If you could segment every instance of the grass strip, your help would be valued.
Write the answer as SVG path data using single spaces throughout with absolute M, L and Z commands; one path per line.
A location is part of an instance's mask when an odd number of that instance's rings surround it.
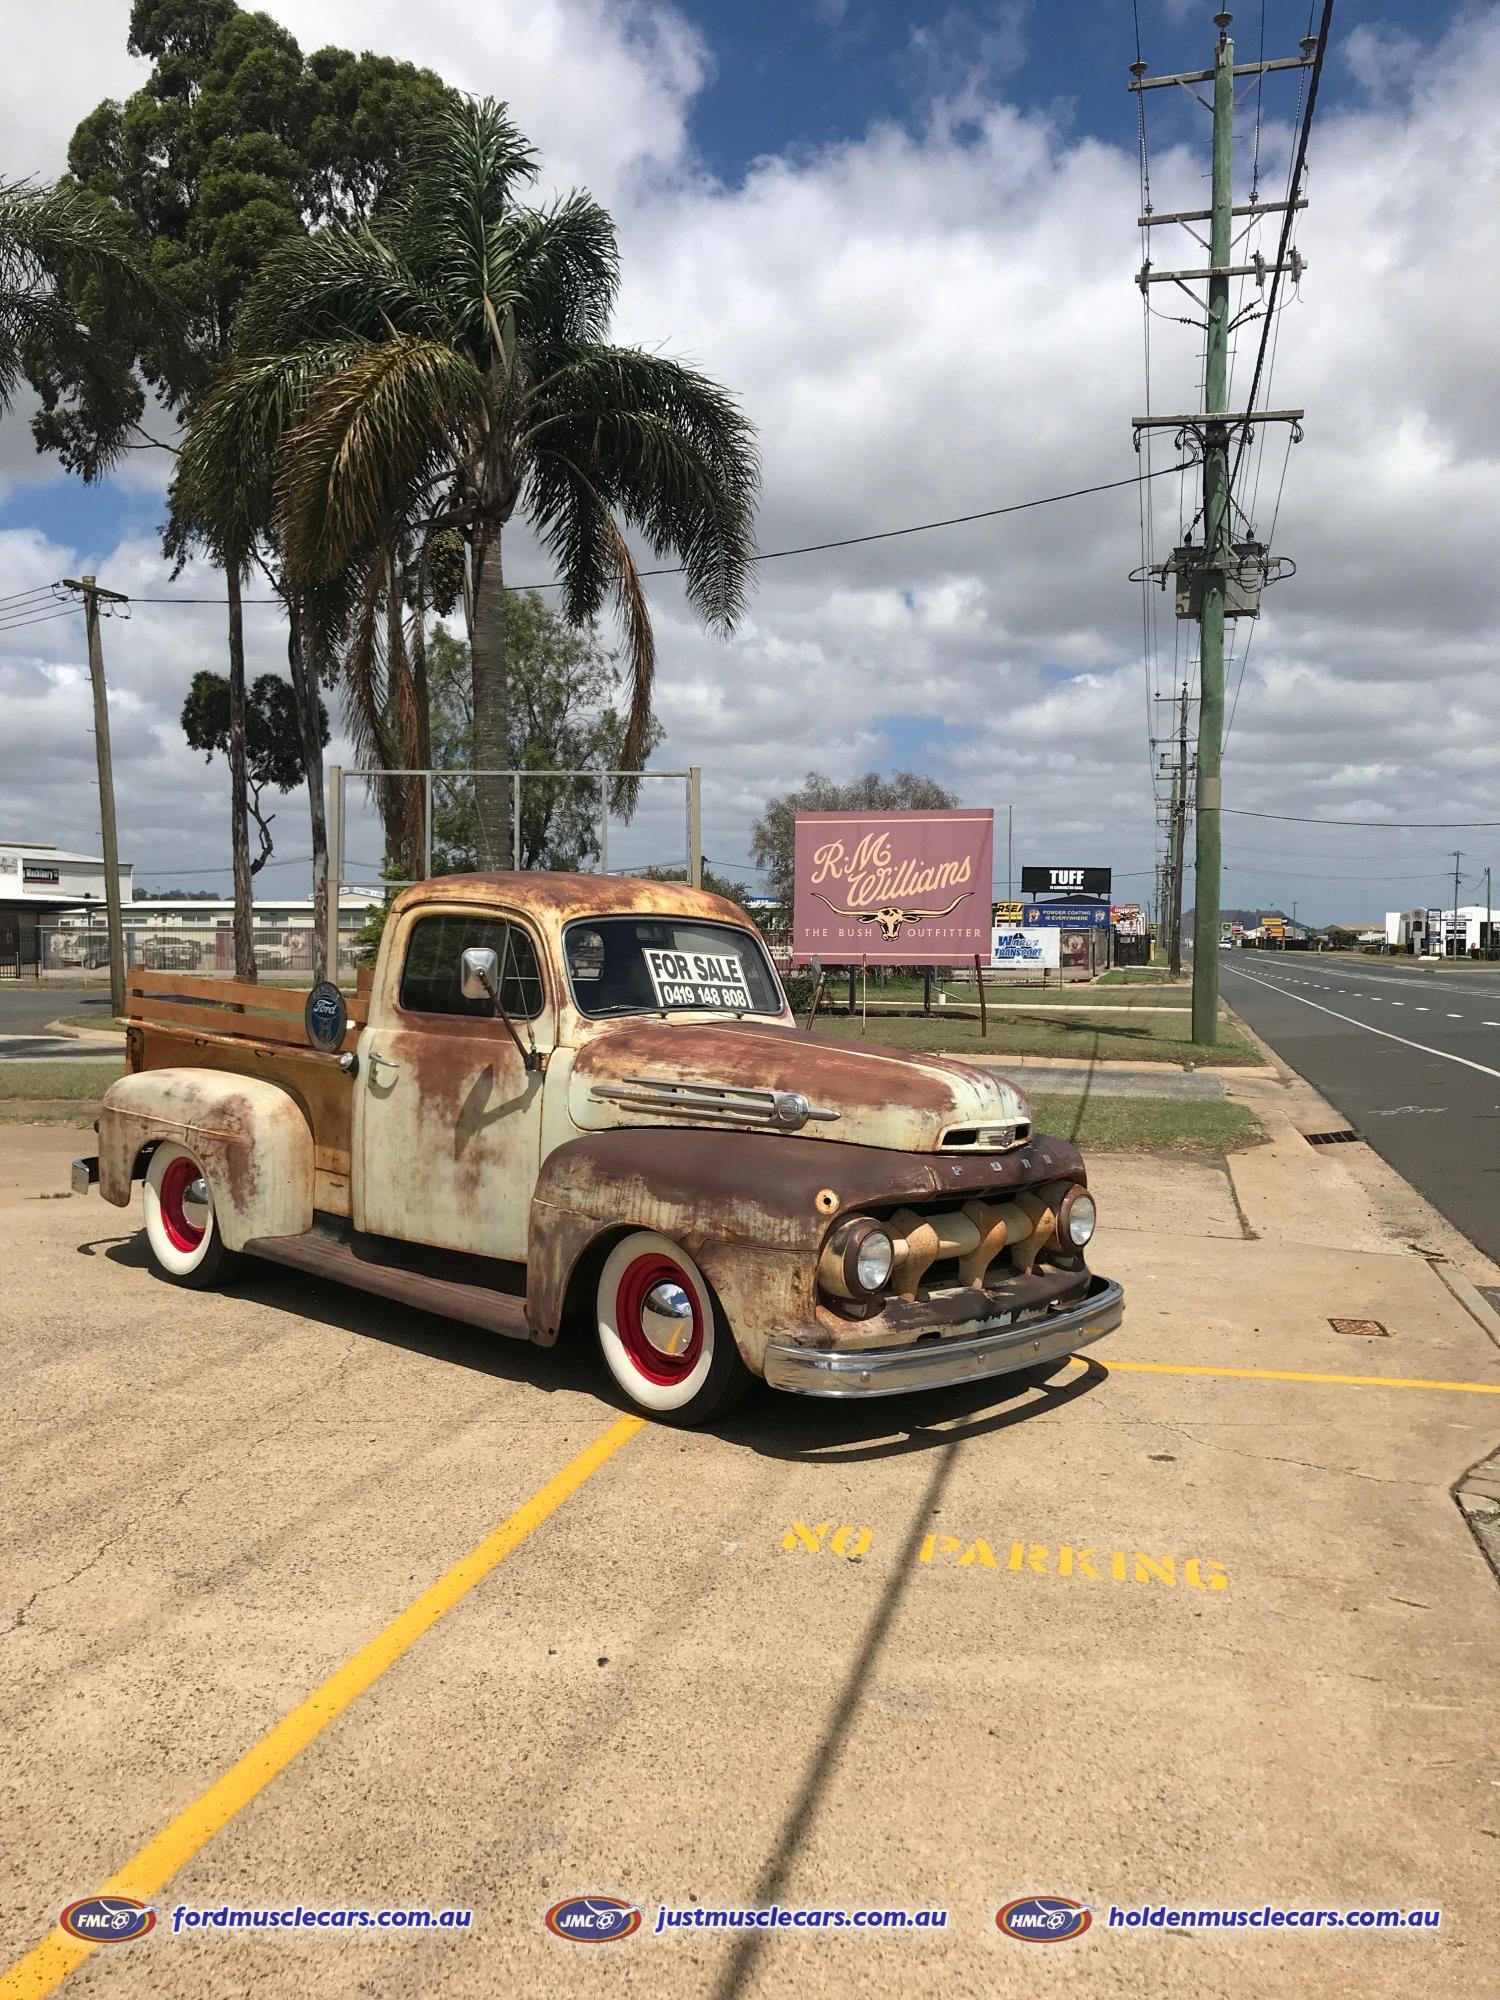
M 1048 1135 L 1069 1137 L 1087 1152 L 1184 1152 L 1219 1155 L 1261 1142 L 1265 1135 L 1251 1108 L 1222 1100 L 1186 1101 L 1164 1098 L 1029 1094 L 1035 1129 Z
M 1140 1017 L 1082 1018 L 1076 1009 L 1034 1010 L 999 1013 L 991 1019 L 988 1039 L 982 1039 L 977 1017 L 901 1017 L 870 1014 L 863 1035 L 859 1020 L 846 1017 L 819 1018 L 815 1031 L 830 1037 L 912 1051 L 992 1056 L 1039 1055 L 1074 1062 L 1115 1059 L 1221 1066 L 1258 1066 L 1265 1061 L 1259 1050 L 1230 1022 L 1221 1023 L 1219 1042 L 1211 1046 L 1191 1042 L 1191 1014 L 1151 1014 Z

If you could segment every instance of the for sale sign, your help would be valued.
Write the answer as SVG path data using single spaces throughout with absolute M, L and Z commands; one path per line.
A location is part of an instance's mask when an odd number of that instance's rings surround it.
M 645 948 L 644 956 L 658 1006 L 664 1009 L 751 1010 L 752 1002 L 742 959 L 735 953 L 686 952 L 662 948 Z

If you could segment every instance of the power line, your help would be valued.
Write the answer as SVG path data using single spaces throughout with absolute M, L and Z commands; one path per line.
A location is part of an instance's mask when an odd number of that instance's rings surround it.
M 68 605 L 60 610 L 4 620 L 0 620 L 0 632 L 17 631 L 32 625 L 48 622 L 54 619 L 75 616 L 84 608 L 80 605 Z
M 1142 478 L 1159 478 L 1182 469 L 1176 462 L 1156 471 L 1046 495 L 1020 502 L 896 528 L 758 553 L 748 559 L 759 564 L 802 555 L 870 544 L 1019 513 L 1100 493 L 1138 486 Z M 150 596 L 136 595 L 130 600 L 137 604 L 169 604 L 215 606 L 228 604 L 227 597 Z M 559 580 L 504 586 L 509 593 L 564 588 Z M 679 565 L 639 571 L 642 579 L 683 574 L 685 566 Z M 242 598 L 245 606 L 278 606 L 284 601 L 278 597 L 262 599 Z
M 1266 353 L 1270 329 L 1274 315 L 1282 267 L 1286 260 L 1295 213 L 1293 203 L 1301 186 L 1305 166 L 1307 145 L 1313 118 L 1335 0 L 1325 0 L 1290 179 L 1290 193 L 1284 214 L 1276 261 L 1272 269 L 1271 282 L 1250 389 L 1244 407 L 1247 417 L 1254 409 Z M 1252 426 L 1247 423 L 1242 429 L 1228 488 L 1232 492 L 1236 483 Z
M 1482 829 L 1500 826 L 1500 821 L 1393 822 L 1346 819 L 1329 819 L 1260 812 L 1225 807 L 1221 809 L 1224 813 L 1261 820 L 1308 825 L 1320 825 L 1401 831 L 1413 830 Z

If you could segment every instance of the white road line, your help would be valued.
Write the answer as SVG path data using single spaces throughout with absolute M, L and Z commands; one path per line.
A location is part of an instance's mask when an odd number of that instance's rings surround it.
M 1394 1007 L 1404 1007 L 1405 1003 L 1398 1000 L 1391 1003 Z
M 1462 1019 L 1463 1017 L 1459 1013 L 1449 1012 L 1446 1018 L 1455 1019 Z
M 1482 1021 L 1482 1025 L 1490 1027 L 1500 1027 L 1500 1022 L 1488 1021 Z
M 1416 1006 L 1415 1011 L 1424 1012 L 1431 1010 L 1426 1006 Z
M 1487 1075 L 1500 1078 L 1500 1070 L 1452 1053 L 1436 1049 L 1366 1023 L 1315 1002 L 1291 994 L 1303 1004 L 1383 1038 L 1390 1039 L 1421 1052 L 1454 1062 Z M 1232 968 L 1252 983 L 1278 990 L 1272 983 Z

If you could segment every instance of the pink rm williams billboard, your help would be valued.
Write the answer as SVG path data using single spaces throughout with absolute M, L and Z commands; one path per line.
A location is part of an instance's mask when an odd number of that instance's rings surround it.
M 987 963 L 991 952 L 993 811 L 960 809 L 899 812 L 797 813 L 794 838 L 794 962 L 817 956 L 831 964 L 971 962 L 977 952 Z

